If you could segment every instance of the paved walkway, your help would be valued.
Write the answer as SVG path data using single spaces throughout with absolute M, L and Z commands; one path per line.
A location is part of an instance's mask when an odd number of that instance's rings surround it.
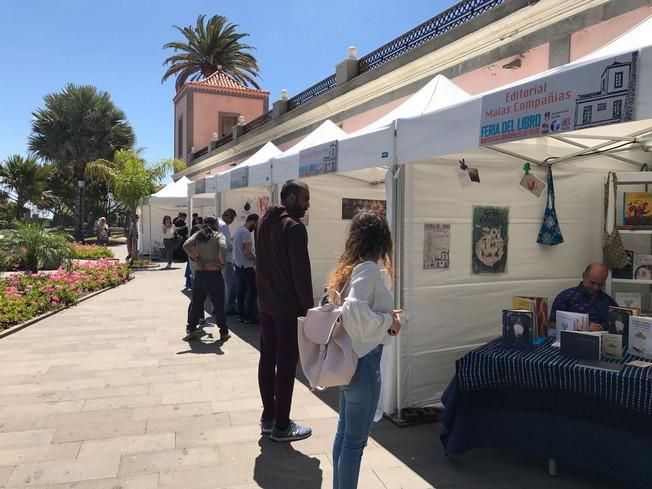
M 292 445 L 276 444 L 260 437 L 257 424 L 261 408 L 257 387 L 257 326 L 233 325 L 233 338 L 224 344 L 215 343 L 216 328 L 207 326 L 203 341 L 190 346 L 181 340 L 184 330 L 187 299 L 180 291 L 183 283 L 183 268 L 178 264 L 174 270 L 137 272 L 135 280 L 53 316 L 0 341 L 0 487 L 52 489 L 253 489 L 332 488 L 330 450 L 336 419 L 334 393 L 315 395 L 297 381 L 292 417 L 313 427 L 314 436 Z M 557 479 L 546 476 L 546 462 L 503 451 L 477 450 L 450 461 L 444 457 L 438 438 L 440 425 L 436 424 L 400 429 L 385 420 L 376 426 L 364 457 L 360 489 L 452 489 L 457 488 L 480 489 L 568 489 L 611 488 L 620 486 L 561 466 Z

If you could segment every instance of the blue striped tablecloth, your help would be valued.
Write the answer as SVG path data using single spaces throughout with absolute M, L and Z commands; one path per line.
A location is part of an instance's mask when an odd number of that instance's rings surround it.
M 620 371 L 612 371 L 577 365 L 577 360 L 561 356 L 558 348 L 552 347 L 554 339 L 550 338 L 543 345 L 531 350 L 518 350 L 505 347 L 501 339 L 497 339 L 469 353 L 456 362 L 457 377 L 461 391 L 474 391 L 499 388 L 518 388 L 555 391 L 565 391 L 601 400 L 648 415 L 652 413 L 652 368 L 639 368 L 627 366 Z M 626 354 L 622 361 L 611 361 L 615 363 L 625 363 L 640 358 Z

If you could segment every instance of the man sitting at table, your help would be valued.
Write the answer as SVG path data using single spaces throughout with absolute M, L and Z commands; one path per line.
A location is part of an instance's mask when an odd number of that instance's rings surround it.
M 557 310 L 571 312 L 589 314 L 590 331 L 597 331 L 608 330 L 609 307 L 618 305 L 614 299 L 602 291 L 608 275 L 608 268 L 603 264 L 595 263 L 588 266 L 583 273 L 582 281 L 578 286 L 564 290 L 556 297 L 553 303 L 550 316 L 550 327 L 555 328 Z

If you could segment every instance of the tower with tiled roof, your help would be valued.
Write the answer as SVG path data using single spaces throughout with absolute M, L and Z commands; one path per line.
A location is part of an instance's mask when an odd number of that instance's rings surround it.
M 269 92 L 250 88 L 237 81 L 221 69 L 210 76 L 200 81 L 187 82 L 175 96 L 173 100 L 175 109 L 174 118 L 174 153 L 176 158 L 188 162 L 190 153 L 196 152 L 209 145 L 212 139 L 218 139 L 231 134 L 239 119 L 248 122 L 267 112 L 269 101 Z

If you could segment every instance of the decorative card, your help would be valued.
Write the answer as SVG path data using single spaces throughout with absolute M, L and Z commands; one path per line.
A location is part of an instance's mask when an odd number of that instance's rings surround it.
M 508 253 L 508 233 L 509 207 L 474 206 L 473 211 L 472 240 L 472 274 L 490 274 L 505 273 Z

